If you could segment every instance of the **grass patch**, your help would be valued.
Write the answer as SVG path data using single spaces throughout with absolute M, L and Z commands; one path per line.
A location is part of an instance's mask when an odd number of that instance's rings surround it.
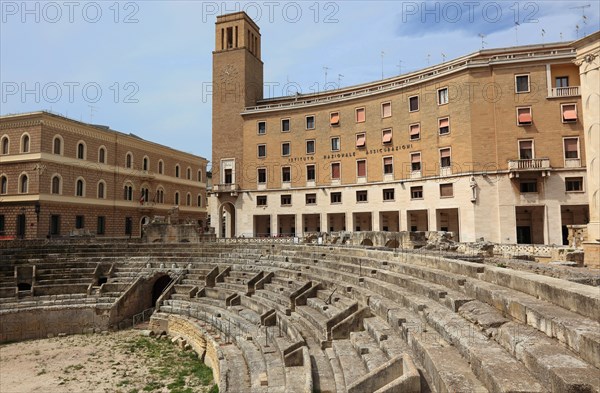
M 205 387 L 212 386 L 211 392 L 215 392 L 214 388 L 212 370 L 202 362 L 198 358 L 197 354 L 192 351 L 182 351 L 177 348 L 167 340 L 158 340 L 146 337 L 137 337 L 126 344 L 126 351 L 150 359 L 155 359 L 154 365 L 150 368 L 150 372 L 154 380 L 147 383 L 142 390 L 149 392 L 161 389 L 166 386 L 171 393 L 193 393 L 199 387 Z

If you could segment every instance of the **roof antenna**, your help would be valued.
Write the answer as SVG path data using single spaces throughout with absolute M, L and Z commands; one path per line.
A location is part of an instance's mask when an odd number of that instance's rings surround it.
M 341 78 L 342 78 L 345 76 L 341 74 L 338 74 L 338 89 L 342 88 L 341 87 Z
M 430 56 L 432 55 L 428 54 L 427 55 L 427 59 L 426 57 L 427 63 L 428 67 L 430 64 Z
M 442 52 L 441 54 L 442 58 L 442 63 L 445 63 L 446 59 L 446 55 Z
M 397 66 L 399 70 L 399 75 L 403 74 L 402 73 L 402 60 L 399 60 L 399 64 L 398 62 Z
M 586 36 L 586 32 L 585 25 L 587 25 L 587 18 L 585 14 L 585 9 L 591 7 L 590 3 L 585 5 L 581 6 L 568 7 L 571 9 L 580 9 L 582 10 L 582 14 L 583 28 L 583 34 L 584 38 Z M 577 24 L 576 28 L 577 32 L 579 31 L 579 27 Z
M 381 78 L 383 81 L 384 77 L 384 58 L 385 52 L 383 51 L 381 51 Z
M 544 37 L 546 32 L 545 31 L 544 29 L 541 29 L 541 35 L 543 44 L 545 41 Z
M 485 35 L 484 35 L 481 33 L 478 34 L 478 35 L 481 39 L 481 49 L 484 49 L 484 45 L 488 43 L 484 41 Z
M 517 47 L 519 45 L 518 38 L 518 28 L 520 25 L 520 23 L 516 21 L 515 24 L 515 39 Z
M 327 86 L 327 80 L 328 70 L 330 70 L 330 68 L 326 66 L 323 66 L 323 68 L 325 75 L 325 82 L 324 89 L 322 90 L 326 90 Z
M 90 123 L 93 123 L 94 112 L 96 112 L 96 108 L 98 107 L 92 105 L 88 105 L 90 109 Z

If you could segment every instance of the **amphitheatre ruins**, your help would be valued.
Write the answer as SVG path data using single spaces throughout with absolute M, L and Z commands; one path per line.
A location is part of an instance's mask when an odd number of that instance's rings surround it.
M 225 184 L 216 184 L 212 191 L 221 217 L 242 221 L 245 227 L 275 229 L 266 236 L 243 236 L 230 221 L 208 234 L 192 223 L 156 219 L 144 226 L 142 238 L 133 236 L 117 238 L 86 236 L 0 240 L 0 352 L 25 351 L 39 339 L 55 339 L 77 352 L 80 345 L 104 347 L 94 338 L 138 330 L 152 340 L 172 342 L 212 370 L 212 392 L 301 393 L 483 392 L 506 393 L 546 392 L 585 393 L 600 392 L 600 271 L 584 259 L 582 240 L 585 225 L 568 225 L 568 245 L 491 243 L 465 231 L 461 242 L 452 230 L 402 228 L 347 231 L 367 213 L 331 213 L 335 230 L 323 231 L 329 222 L 325 213 L 311 224 L 320 230 L 277 236 L 276 219 L 301 229 L 302 216 L 290 220 L 289 214 L 265 218 L 266 206 L 244 203 L 261 214 L 247 219 L 234 206 L 253 192 L 262 193 L 265 189 L 244 191 L 231 181 L 232 172 L 224 165 Z M 492 216 L 476 190 L 487 187 L 488 174 L 477 174 L 480 186 L 469 185 L 470 173 L 461 196 L 466 199 L 461 211 L 473 208 L 485 217 L 477 224 L 487 229 L 486 215 Z M 135 359 L 128 367 L 112 362 L 115 371 L 89 383 L 88 391 L 133 392 L 115 379 L 136 369 Z M 66 382 L 48 379 L 45 369 L 27 377 L 28 387 L 39 376 L 49 381 L 45 391 L 60 392 Z M 19 368 L 11 367 L 12 386 L 1 385 L 3 393 L 20 392 Z M 533 172 L 517 169 L 501 173 L 507 184 Z M 148 384 L 143 391 L 169 392 L 168 386 Z M 378 224 L 392 215 L 385 211 L 372 220 Z M 239 147 L 229 139 L 223 141 L 231 150 Z M 223 78 L 238 77 L 228 67 Z M 0 378 L 10 377 L 3 370 L 0 356 Z M 404 189 L 404 180 L 398 182 L 397 195 Z M 546 178 L 552 169 L 545 168 L 539 176 Z M 240 16 L 235 23 L 253 24 Z M 254 119 L 249 133 L 256 135 Z M 185 392 L 206 390 L 190 387 Z M 442 217 L 433 210 L 429 217 Z M 573 198 L 588 199 L 583 193 Z M 569 49 L 568 59 L 576 55 Z

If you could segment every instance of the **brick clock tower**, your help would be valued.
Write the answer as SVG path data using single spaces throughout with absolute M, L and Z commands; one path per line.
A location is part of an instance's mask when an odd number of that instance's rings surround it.
M 215 50 L 213 54 L 212 139 L 212 170 L 213 192 L 211 200 L 211 223 L 218 237 L 232 237 L 242 235 L 236 231 L 236 205 L 242 202 L 238 198 L 243 170 L 243 121 L 241 113 L 246 107 L 255 105 L 263 96 L 263 64 L 261 60 L 261 40 L 259 28 L 243 11 L 217 17 L 215 29 Z

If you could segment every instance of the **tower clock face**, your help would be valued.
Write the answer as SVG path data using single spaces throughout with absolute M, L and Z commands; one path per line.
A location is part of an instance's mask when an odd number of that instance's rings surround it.
M 226 82 L 234 80 L 237 77 L 238 73 L 237 69 L 232 65 L 231 64 L 227 64 L 222 68 L 220 78 L 223 82 Z

